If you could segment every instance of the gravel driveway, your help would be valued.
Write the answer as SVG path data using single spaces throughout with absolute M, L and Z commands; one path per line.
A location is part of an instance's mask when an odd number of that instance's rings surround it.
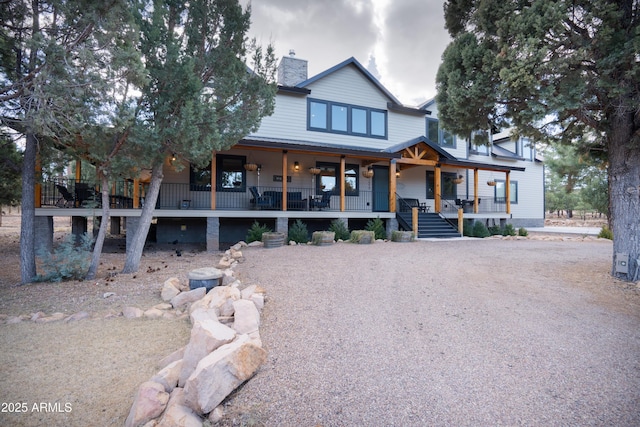
M 364 245 L 338 244 L 328 247 L 301 246 L 270 249 L 246 248 L 246 261 L 237 270 L 244 284 L 260 283 L 267 291 L 268 300 L 263 313 L 262 340 L 269 353 L 267 364 L 228 401 L 226 424 L 293 426 L 542 425 L 640 426 L 640 300 L 637 289 L 608 277 L 612 248 L 610 242 L 473 239 L 465 240 Z

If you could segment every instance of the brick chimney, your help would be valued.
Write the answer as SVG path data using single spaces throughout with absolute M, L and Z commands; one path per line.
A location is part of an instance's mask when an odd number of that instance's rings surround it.
M 291 87 L 303 81 L 307 80 L 308 76 L 307 65 L 307 60 L 299 59 L 295 57 L 295 52 L 292 48 L 289 52 L 289 56 L 282 57 L 278 68 L 278 77 L 277 75 L 278 84 Z

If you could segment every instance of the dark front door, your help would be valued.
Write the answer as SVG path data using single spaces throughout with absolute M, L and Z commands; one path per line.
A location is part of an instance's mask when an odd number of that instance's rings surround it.
M 373 212 L 389 212 L 389 168 L 386 166 L 373 166 L 374 175 L 372 179 L 372 190 Z

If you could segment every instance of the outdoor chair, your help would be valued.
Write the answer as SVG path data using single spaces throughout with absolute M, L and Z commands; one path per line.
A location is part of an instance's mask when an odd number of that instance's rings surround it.
M 273 208 L 273 202 L 271 197 L 269 196 L 260 195 L 258 191 L 257 187 L 253 186 L 249 188 L 251 194 L 253 198 L 250 202 L 255 208 L 260 209 L 264 208 L 271 209 Z
M 56 205 L 58 207 L 74 207 L 75 199 L 73 195 L 65 186 L 58 184 L 56 186 L 61 195 L 61 197 L 57 200 Z
M 332 191 L 325 191 L 320 199 L 313 199 L 313 197 L 310 201 L 310 209 L 319 208 L 317 209 L 321 210 L 324 208 L 329 208 L 330 206 L 330 200 L 332 195 Z
M 96 197 L 97 195 L 95 191 L 86 183 L 77 183 L 75 190 L 76 198 L 77 202 L 80 207 L 92 207 L 100 204 L 100 199 Z

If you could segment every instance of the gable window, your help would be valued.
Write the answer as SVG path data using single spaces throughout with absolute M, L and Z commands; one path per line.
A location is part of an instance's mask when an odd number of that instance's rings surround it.
M 496 185 L 494 188 L 494 197 L 495 203 L 506 203 L 506 181 L 502 180 L 496 180 Z M 518 204 L 518 196 L 517 192 L 518 188 L 518 182 L 511 180 L 510 183 L 510 204 Z
M 387 139 L 387 111 L 359 106 L 312 99 L 308 99 L 308 108 L 307 129 L 313 131 L 337 133 L 374 138 Z
M 438 119 L 426 118 L 426 135 L 432 142 L 436 143 L 440 146 L 444 147 L 455 148 L 456 146 L 456 139 L 454 135 L 445 130 L 440 128 Z
M 316 180 L 316 194 L 321 194 L 326 191 L 331 191 L 335 194 L 340 194 L 340 184 L 339 179 L 340 167 L 338 163 L 332 163 L 318 162 L 317 166 L 321 171 Z M 359 194 L 359 173 L 358 175 L 359 166 L 354 164 L 345 164 L 345 177 L 344 181 L 345 191 L 345 195 L 356 196 Z

